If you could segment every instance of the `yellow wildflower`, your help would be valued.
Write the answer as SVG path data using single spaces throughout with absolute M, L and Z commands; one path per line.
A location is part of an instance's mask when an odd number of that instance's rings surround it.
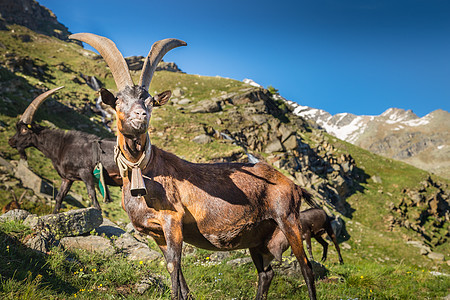
M 142 260 L 138 262 L 140 263 L 138 264 L 141 264 L 142 266 L 143 262 Z
M 361 275 L 360 278 L 363 279 L 365 277 Z

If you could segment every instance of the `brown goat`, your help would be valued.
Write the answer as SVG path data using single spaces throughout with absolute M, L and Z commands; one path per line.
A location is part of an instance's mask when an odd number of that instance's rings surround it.
M 308 251 L 312 260 L 314 260 L 312 252 L 311 243 L 311 237 L 315 238 L 323 247 L 322 262 L 326 260 L 327 256 L 328 244 L 322 237 L 323 233 L 327 233 L 332 240 L 334 244 L 337 251 L 340 263 L 343 264 L 343 260 L 340 252 L 340 248 L 337 242 L 336 237 L 331 225 L 331 219 L 326 213 L 323 209 L 317 208 L 313 208 L 300 212 L 300 219 L 302 227 L 303 238 L 306 242 Z
M 312 260 L 314 259 L 312 252 L 311 242 L 311 238 L 315 238 L 323 247 L 322 262 L 326 260 L 327 256 L 328 244 L 322 237 L 324 233 L 328 234 L 334 244 L 337 251 L 340 263 L 343 264 L 343 260 L 340 252 L 340 248 L 337 242 L 335 234 L 331 225 L 331 219 L 322 208 L 312 208 L 307 210 L 300 212 L 300 218 L 302 229 L 303 238 L 306 242 L 308 251 Z
M 11 190 L 12 196 L 13 196 L 13 200 L 6 204 L 2 209 L 2 213 L 5 213 L 11 210 L 18 209 L 20 209 L 22 204 L 23 204 L 23 201 L 22 201 L 27 191 L 25 190 L 20 197 L 18 201 L 13 190 Z
M 102 101 L 116 110 L 118 134 L 116 153 L 116 158 L 123 175 L 122 205 L 136 229 L 153 237 L 165 256 L 172 283 L 171 297 L 175 300 L 192 298 L 181 269 L 182 241 L 201 248 L 217 251 L 225 251 L 248 248 L 259 275 L 256 299 L 265 299 L 274 273 L 270 265 L 273 258 L 281 259 L 282 249 L 280 244 L 273 243 L 274 234 L 279 230 L 284 234 L 300 264 L 311 299 L 316 299 L 316 293 L 313 272 L 303 247 L 299 213 L 302 198 L 309 201 L 309 194 L 279 172 L 265 163 L 249 164 L 235 163 L 197 164 L 191 163 L 151 145 L 147 131 L 153 107 L 165 104 L 172 94 L 169 90 L 152 97 L 148 92 L 151 79 L 158 63 L 167 51 L 187 43 L 174 39 L 167 39 L 155 43 L 145 61 L 139 84 L 134 85 L 125 61 L 113 42 L 107 38 L 87 33 L 81 33 L 70 36 L 95 47 L 104 58 L 111 70 L 119 91 L 115 96 L 105 89 L 101 90 Z

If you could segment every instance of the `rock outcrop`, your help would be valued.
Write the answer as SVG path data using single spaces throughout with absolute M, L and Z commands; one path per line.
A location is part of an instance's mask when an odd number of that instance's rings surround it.
M 450 220 L 450 195 L 446 184 L 433 181 L 430 177 L 427 180 L 421 183 L 422 187 L 414 190 L 406 189 L 402 191 L 403 197 L 399 204 L 391 203 L 389 207 L 393 213 L 388 219 L 390 229 L 392 230 L 397 226 L 399 226 L 414 230 L 420 235 L 425 243 L 433 247 L 446 243 L 450 237 L 447 225 Z
M 142 69 L 144 63 L 145 57 L 141 56 L 129 56 L 131 57 L 126 57 L 125 59 L 128 65 L 129 70 L 132 71 L 136 71 L 140 72 Z M 165 71 L 183 73 L 181 69 L 173 62 L 166 62 L 162 60 L 158 65 L 156 69 L 156 71 Z
M 58 22 L 57 18 L 53 12 L 47 8 L 41 5 L 36 0 L 2 0 L 0 3 L 0 14 L 6 24 L 16 24 L 24 26 L 34 31 L 47 35 L 56 37 L 63 40 L 67 40 L 70 33 L 64 25 Z

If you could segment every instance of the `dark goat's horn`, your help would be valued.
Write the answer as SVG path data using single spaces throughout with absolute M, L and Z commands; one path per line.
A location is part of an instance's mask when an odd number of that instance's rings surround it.
M 61 86 L 45 92 L 41 94 L 32 101 L 27 108 L 19 120 L 25 124 L 31 124 L 36 111 L 43 102 L 46 99 L 55 92 L 60 89 L 64 87 L 65 86 Z
M 109 67 L 111 71 L 119 91 L 123 89 L 127 86 L 134 86 L 127 64 L 125 60 L 120 52 L 117 48 L 115 44 L 109 39 L 104 37 L 89 33 L 77 33 L 69 36 L 70 39 L 74 39 L 79 40 L 88 44 L 95 48 L 102 56 L 106 62 Z
M 166 39 L 155 42 L 145 60 L 142 70 L 141 76 L 139 82 L 139 86 L 143 87 L 144 89 L 148 90 L 151 81 L 154 73 L 158 64 L 166 53 L 174 48 L 187 45 L 187 43 L 181 40 L 172 38 L 170 39 Z

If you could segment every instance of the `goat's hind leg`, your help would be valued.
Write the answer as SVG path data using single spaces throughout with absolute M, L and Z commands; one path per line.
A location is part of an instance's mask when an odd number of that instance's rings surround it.
M 258 300 L 263 300 L 267 299 L 267 295 L 269 290 L 270 285 L 274 275 L 274 271 L 270 265 L 270 261 L 274 258 L 266 254 L 264 254 L 257 248 L 250 248 L 250 253 L 253 261 L 256 267 L 258 274 L 258 282 L 257 293 L 255 299 Z
M 97 199 L 96 194 L 95 187 L 95 183 L 93 175 L 90 173 L 86 173 L 81 175 L 81 178 L 85 184 L 87 189 L 88 194 L 92 202 L 93 206 L 97 209 L 101 210 L 101 208 Z
M 329 235 L 333 242 L 337 251 L 339 259 L 340 264 L 342 264 L 344 263 L 343 259 L 341 255 L 340 248 L 337 241 L 336 235 L 335 235 L 330 223 L 326 228 L 327 234 Z
M 326 261 L 327 257 L 328 243 L 320 236 L 315 236 L 315 239 L 322 245 L 323 249 L 323 253 L 321 261 L 323 262 Z
M 304 250 L 302 239 L 301 228 L 300 222 L 298 218 L 293 211 L 286 216 L 281 216 L 277 219 L 277 223 L 287 239 L 289 243 L 294 254 L 299 262 L 301 268 L 302 274 L 305 280 L 307 286 L 310 299 L 315 300 L 316 298 L 316 291 L 312 266 L 308 259 Z

